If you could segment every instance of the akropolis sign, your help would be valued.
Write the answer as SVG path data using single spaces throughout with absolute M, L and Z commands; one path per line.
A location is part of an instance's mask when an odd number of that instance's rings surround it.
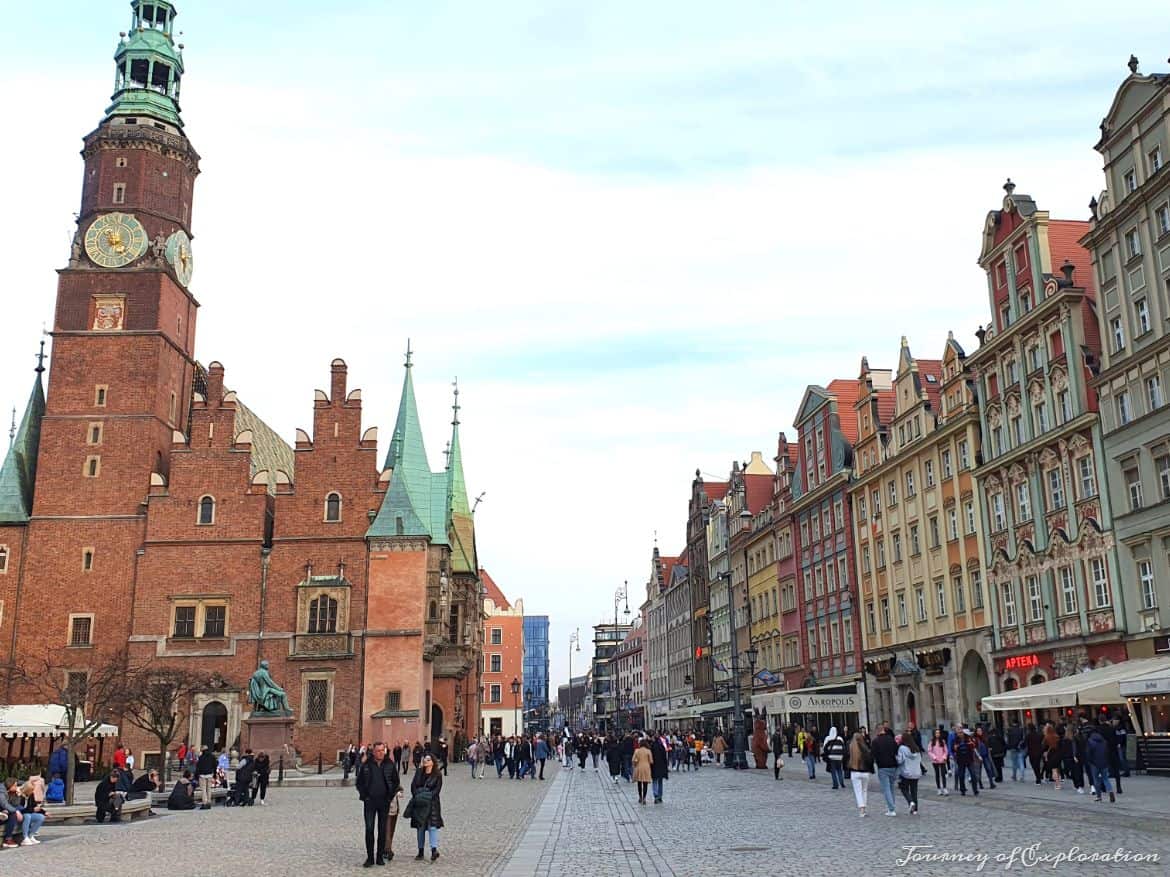
M 797 694 L 787 695 L 784 700 L 785 706 L 788 712 L 793 713 L 859 712 L 860 708 L 859 697 L 855 692 L 845 694 Z

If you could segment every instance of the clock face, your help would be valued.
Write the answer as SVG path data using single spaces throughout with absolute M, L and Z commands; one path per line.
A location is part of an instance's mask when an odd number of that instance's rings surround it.
M 180 282 L 185 286 L 189 284 L 193 268 L 193 259 L 190 240 L 186 233 L 180 229 L 171 234 L 166 243 L 166 256 L 168 261 L 173 267 Z
M 103 215 L 94 220 L 85 234 L 85 245 L 87 256 L 97 265 L 104 268 L 116 268 L 126 266 L 140 257 L 146 252 L 148 243 L 146 230 L 133 215 L 114 212 Z

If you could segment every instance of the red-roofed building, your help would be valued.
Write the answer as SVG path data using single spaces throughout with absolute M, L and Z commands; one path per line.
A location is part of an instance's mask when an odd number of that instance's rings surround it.
M 524 613 L 523 600 L 509 601 L 487 571 L 481 568 L 479 572 L 485 591 L 483 602 L 484 619 L 482 694 L 480 733 L 492 736 L 500 735 L 509 736 L 523 731 L 520 694 L 514 695 L 512 691 L 513 680 L 520 682 L 519 691 L 524 692 Z
M 1110 501 L 1105 486 L 1101 428 L 1092 381 L 1102 357 L 1096 325 L 1097 299 L 1087 253 L 1076 241 L 1088 229 L 1084 223 L 1053 221 L 1009 181 L 1000 208 L 987 214 L 979 263 L 988 274 L 992 324 L 980 334 L 980 347 L 967 359 L 976 377 L 984 441 L 976 476 L 983 515 L 981 547 L 994 632 L 992 680 L 981 679 L 986 670 L 971 657 L 959 655 L 968 696 L 957 718 L 974 719 L 981 694 L 1028 685 L 1126 657 L 1124 607 L 1131 601 L 1121 596 Z M 1136 417 L 1136 407 L 1127 407 L 1126 417 Z M 1127 338 L 1122 321 L 1118 339 Z
M 858 430 L 855 408 L 859 390 L 855 378 L 832 381 L 827 387 L 808 386 L 795 419 L 799 459 L 791 478 L 791 500 L 788 507 L 796 554 L 798 617 L 802 620 L 801 645 L 808 670 L 795 687 L 817 689 L 822 694 L 856 694 L 856 709 L 829 715 L 791 716 L 795 720 L 816 724 L 857 727 L 864 719 L 861 648 L 853 568 L 854 538 L 848 496 Z

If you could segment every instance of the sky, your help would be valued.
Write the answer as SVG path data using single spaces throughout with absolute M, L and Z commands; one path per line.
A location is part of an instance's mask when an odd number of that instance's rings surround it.
M 195 356 L 225 363 L 227 385 L 287 440 L 311 424 L 313 389 L 328 386 L 330 360 L 340 355 L 363 394 L 365 424 L 380 427 L 384 455 L 396 411 L 407 338 L 432 467 L 438 470 L 449 431 L 452 380 L 458 376 L 468 492 L 483 496 L 475 522 L 481 562 L 508 596 L 551 618 L 551 695 L 567 677 L 570 632 L 580 627 L 585 645 L 573 658 L 574 674 L 589 660 L 590 627 L 612 616 L 614 591 L 629 580 L 634 612 L 644 598 L 655 534 L 663 553 L 681 553 L 693 472 L 718 480 L 755 449 L 771 458 L 808 385 L 855 377 L 863 354 L 875 368 L 894 366 L 903 334 L 918 357 L 939 358 L 949 329 L 969 350 L 990 314 L 977 257 L 986 213 L 1000 206 L 1007 176 L 1056 218 L 1087 219 L 1087 202 L 1105 186 L 1093 144 L 1132 51 L 1146 72 L 1166 72 L 1170 27 L 1156 17 L 1102 16 L 1100 4 L 1072 2 L 989 3 L 561 2 L 554 0 L 228 3 L 177 2 L 184 49 L 183 119 L 203 162 L 194 200 L 194 295 L 201 302 Z M 57 0 L 49 17 L 38 3 L 5 3 L 0 38 L 0 87 L 10 103 L 0 147 L 0 293 L 5 309 L 0 338 L 0 411 L 26 401 L 42 326 L 52 326 L 56 270 L 66 263 L 80 197 L 82 137 L 99 123 L 112 91 L 117 32 L 130 26 L 128 1 Z

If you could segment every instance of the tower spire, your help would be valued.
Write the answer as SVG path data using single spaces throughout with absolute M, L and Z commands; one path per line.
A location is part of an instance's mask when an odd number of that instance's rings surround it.
M 45 398 L 42 380 L 43 367 L 38 366 L 33 388 L 20 423 L 12 434 L 12 442 L 0 469 L 0 523 L 26 523 L 31 515 L 42 419 L 45 411 Z
M 111 105 L 106 109 L 106 118 L 144 116 L 172 125 L 181 130 L 183 126 L 179 106 L 180 83 L 184 70 L 181 52 L 183 46 L 175 43 L 173 36 L 174 20 L 178 13 L 172 0 L 152 0 L 146 3 L 135 1 L 132 5 L 132 20 L 129 32 L 123 32 L 115 56 L 116 70 L 114 92 Z

